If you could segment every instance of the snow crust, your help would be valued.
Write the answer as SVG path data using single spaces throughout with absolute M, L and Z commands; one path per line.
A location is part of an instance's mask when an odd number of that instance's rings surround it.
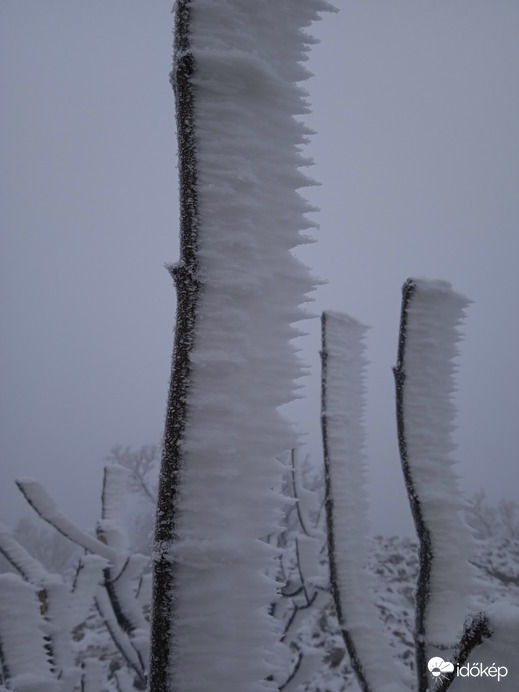
M 326 395 L 322 414 L 326 418 L 330 493 L 333 504 L 333 527 L 337 581 L 346 629 L 350 634 L 371 689 L 389 691 L 407 689 L 402 680 L 403 672 L 393 661 L 388 642 L 382 634 L 383 628 L 374 604 L 373 583 L 370 573 L 366 571 L 370 541 L 367 513 L 366 468 L 365 444 L 366 438 L 364 418 L 365 406 L 365 335 L 368 328 L 349 316 L 334 312 L 325 312 Z
M 172 552 L 177 583 L 173 642 L 174 656 L 173 687 L 187 691 L 218 690 L 250 692 L 274 688 L 266 679 L 280 663 L 275 651 L 279 637 L 278 627 L 267 613 L 267 605 L 276 599 L 276 584 L 264 575 L 265 567 L 277 551 L 260 539 L 280 526 L 283 499 L 273 489 L 280 486 L 281 468 L 275 457 L 295 444 L 295 433 L 276 408 L 294 398 L 294 380 L 302 374 L 291 339 L 298 333 L 292 324 L 307 314 L 299 307 L 313 287 L 308 271 L 289 251 L 305 240 L 300 233 L 314 225 L 304 215 L 312 209 L 296 190 L 311 183 L 298 169 L 307 163 L 299 151 L 309 132 L 295 117 L 308 111 L 303 89 L 295 83 L 309 76 L 301 64 L 312 40 L 303 32 L 328 5 L 320 0 L 291 0 L 281 3 L 240 0 L 192 0 L 191 41 L 195 64 L 194 87 L 198 180 L 200 278 L 202 285 L 194 352 L 183 470 L 180 479 L 178 540 Z
M 427 639 L 433 646 L 454 647 L 459 640 L 467 611 L 473 571 L 468 561 L 473 550 L 472 533 L 460 514 L 466 508 L 460 492 L 453 454 L 455 447 L 452 434 L 455 429 L 456 412 L 453 400 L 457 367 L 458 344 L 461 338 L 460 326 L 470 301 L 462 295 L 455 293 L 448 282 L 413 279 L 415 289 L 408 306 L 406 353 L 404 367 L 405 371 L 404 404 L 408 458 L 414 484 L 431 537 L 433 556 L 431 571 L 431 592 L 426 618 Z

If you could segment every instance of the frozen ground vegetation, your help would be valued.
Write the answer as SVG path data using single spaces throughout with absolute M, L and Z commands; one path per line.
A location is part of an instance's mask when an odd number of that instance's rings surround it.
M 90 569 L 88 579 L 79 584 L 78 576 L 85 567 L 85 557 L 76 553 L 76 565 L 71 558 L 70 546 L 77 545 L 67 541 L 67 566 L 62 574 L 62 549 L 57 552 L 56 562 L 37 566 L 39 558 L 53 554 L 58 531 L 46 530 L 27 518 L 12 532 L 4 526 L 0 534 L 0 547 L 3 557 L 0 581 L 1 612 L 0 637 L 4 643 L 17 635 L 13 623 L 21 620 L 17 645 L 20 670 L 35 672 L 36 651 L 43 646 L 47 660 L 48 690 L 67 689 L 51 673 L 48 659 L 53 657 L 52 630 L 63 629 L 69 666 L 76 669 L 77 681 L 83 680 L 81 689 L 99 692 L 131 692 L 144 689 L 142 680 L 120 646 L 121 628 L 104 598 L 105 611 L 100 610 L 98 590 L 106 592 L 106 583 L 98 564 Z M 280 686 L 295 692 L 356 692 L 359 688 L 342 638 L 329 588 L 324 505 L 324 477 L 300 450 L 285 456 L 285 491 L 300 501 L 289 506 L 283 529 L 268 540 L 285 549 L 276 571 L 283 597 L 272 606 L 273 612 L 280 620 L 291 651 L 291 666 Z M 473 612 L 489 609 L 496 603 L 503 603 L 512 610 L 519 608 L 519 506 L 513 501 L 504 501 L 492 507 L 482 490 L 467 503 L 465 518 L 478 535 L 470 559 L 476 574 L 474 592 L 469 605 Z M 374 603 L 393 656 L 412 674 L 415 664 L 413 633 L 416 583 L 418 572 L 418 543 L 410 538 L 377 536 L 369 540 L 367 563 Z M 109 457 L 128 464 L 127 473 L 116 471 L 125 481 L 120 487 L 122 505 L 126 499 L 134 509 L 121 525 L 131 546 L 134 522 L 150 525 L 152 513 L 136 483 L 128 482 L 142 455 L 153 456 L 153 447 L 137 450 L 123 449 Z M 129 591 L 148 622 L 151 596 L 149 549 L 148 560 L 140 564 L 142 572 L 130 580 Z M 75 604 L 72 622 L 63 608 L 58 613 L 46 610 L 44 597 L 39 595 L 49 582 L 83 603 Z M 40 681 L 22 678 L 16 690 L 39 690 Z M 12 588 L 20 571 L 33 581 L 24 589 L 18 584 Z M 3 654 L 3 683 L 13 687 L 5 672 L 9 662 L 8 651 Z M 151 464 L 143 479 L 153 488 L 155 474 Z M 143 501 L 135 511 L 135 493 Z M 516 689 L 506 685 L 501 681 L 500 690 Z M 476 687 L 471 679 L 470 690 Z

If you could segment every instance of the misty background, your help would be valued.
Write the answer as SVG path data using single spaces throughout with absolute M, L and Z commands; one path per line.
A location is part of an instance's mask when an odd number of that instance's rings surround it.
M 172 0 L 72 3 L 68 1 L 6 0 L 0 5 L 0 229 L 0 520 L 12 524 L 29 510 L 13 482 L 24 475 L 43 481 L 62 509 L 84 527 L 97 519 L 104 459 L 115 444 L 138 446 L 161 441 L 169 375 L 175 310 L 175 293 L 164 264 L 178 257 L 178 212 L 174 102 L 168 79 L 172 49 Z M 517 499 L 519 448 L 517 417 L 519 398 L 519 274 L 517 270 L 519 214 L 519 6 L 514 0 L 436 0 L 433 4 L 406 0 L 340 0 L 340 14 L 326 14 L 311 32 L 322 41 L 310 53 L 308 66 L 315 76 L 307 84 L 312 112 L 304 121 L 317 132 L 306 152 L 316 160 L 308 174 L 321 183 L 303 192 L 318 208 L 316 242 L 297 253 L 316 276 L 329 282 L 316 291 L 312 311 L 331 309 L 347 312 L 371 327 L 368 333 L 368 453 L 374 531 L 387 534 L 410 532 L 411 523 L 400 470 L 396 437 L 392 367 L 396 358 L 401 283 L 410 275 L 444 279 L 474 301 L 468 310 L 460 356 L 457 433 L 460 485 L 467 496 L 484 487 L 490 499 Z M 313 463 L 321 464 L 319 417 L 319 323 L 316 318 L 303 324 L 308 333 L 299 344 L 312 372 L 305 382 L 304 397 L 286 410 L 306 438 Z

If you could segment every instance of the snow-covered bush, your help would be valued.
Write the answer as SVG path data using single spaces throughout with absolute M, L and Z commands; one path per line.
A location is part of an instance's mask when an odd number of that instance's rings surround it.
M 10 689 L 20 692 L 44 689 L 54 692 L 101 690 L 102 681 L 106 684 L 111 673 L 116 690 L 145 689 L 148 663 L 149 636 L 146 615 L 150 605 L 150 578 L 140 577 L 150 557 L 130 552 L 125 522 L 124 502 L 128 472 L 122 467 L 111 465 L 105 468 L 102 496 L 102 513 L 94 535 L 80 529 L 62 514 L 44 488 L 38 482 L 28 479 L 18 480 L 17 484 L 28 502 L 40 517 L 86 552 L 78 560 L 72 579 L 50 572 L 19 543 L 13 533 L 5 527 L 0 527 L 0 551 L 18 573 L 0 575 L 0 657 L 3 681 Z M 112 672 L 94 657 L 79 653 L 76 643 L 78 631 L 91 616 L 94 608 L 109 634 L 121 660 Z
M 321 477 L 301 453 L 300 449 L 294 449 L 289 454 L 285 473 L 284 494 L 293 500 L 288 506 L 281 529 L 269 536 L 269 542 L 280 550 L 279 563 L 272 571 L 280 586 L 280 598 L 272 604 L 271 613 L 281 624 L 281 640 L 290 650 L 291 660 L 288 670 L 282 670 L 275 677 L 279 690 L 297 690 L 299 685 L 311 680 L 322 659 L 322 651 L 304 642 L 304 632 L 312 628 L 312 623 L 329 601 L 328 568 L 324 522 L 324 496 Z

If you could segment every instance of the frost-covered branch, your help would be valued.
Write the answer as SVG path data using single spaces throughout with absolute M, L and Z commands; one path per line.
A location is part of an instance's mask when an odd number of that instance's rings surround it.
M 11 529 L 0 523 L 0 552 L 7 560 L 25 580 L 33 584 L 41 584 L 48 578 L 49 574 L 39 561 L 34 558 L 16 539 Z
M 294 397 L 294 382 L 302 373 L 292 340 L 299 334 L 293 324 L 307 315 L 301 307 L 315 283 L 291 250 L 308 240 L 302 233 L 315 225 L 305 215 L 313 210 L 298 191 L 312 182 L 299 169 L 309 163 L 300 154 L 309 132 L 298 118 L 308 109 L 300 82 L 309 76 L 303 65 L 312 40 L 305 31 L 328 5 L 321 0 L 286 0 L 282 3 L 252 3 L 248 0 L 178 0 L 176 5 L 173 83 L 177 110 L 181 211 L 181 257 L 173 271 L 178 293 L 177 324 L 166 421 L 155 538 L 151 692 L 199 692 L 207 687 L 244 692 L 272 688 L 271 678 L 281 665 L 278 624 L 267 613 L 276 593 L 276 582 L 265 580 L 265 571 L 278 552 L 261 539 L 279 526 L 284 499 L 272 489 L 279 487 L 282 470 L 276 456 L 295 445 L 295 433 L 278 409 Z
M 397 362 L 395 369 L 397 426 L 400 455 L 406 488 L 419 541 L 419 572 L 416 597 L 415 648 L 419 692 L 426 692 L 428 685 L 427 661 L 434 652 L 453 651 L 461 633 L 467 606 L 468 585 L 472 572 L 468 562 L 472 536 L 461 516 L 465 506 L 460 498 L 452 456 L 455 409 L 452 400 L 456 367 L 457 344 L 461 338 L 458 328 L 469 300 L 453 292 L 447 282 L 408 279 L 402 288 L 402 305 Z
M 370 576 L 364 569 L 368 555 L 368 539 L 367 498 L 365 486 L 365 438 L 364 421 L 365 393 L 364 372 L 366 364 L 364 338 L 366 326 L 341 313 L 325 312 L 322 316 L 322 377 L 321 384 L 322 406 L 321 416 L 325 473 L 325 503 L 327 522 L 331 588 L 340 629 L 357 679 L 363 692 L 378 692 L 383 689 L 406 689 L 390 654 L 388 644 L 380 634 L 382 628 L 373 601 Z
M 22 548 L 8 530 L 0 526 L 0 550 L 25 579 L 38 587 L 42 609 L 42 629 L 47 632 L 49 653 L 54 673 L 60 681 L 60 692 L 71 692 L 79 682 L 87 689 L 92 683 L 86 677 L 96 666 L 88 666 L 82 671 L 76 665 L 74 655 L 70 645 L 73 630 L 84 621 L 94 601 L 107 629 L 129 668 L 133 670 L 143 689 L 146 684 L 149 650 L 148 624 L 144 616 L 142 597 L 137 599 L 137 585 L 148 560 L 146 556 L 129 553 L 129 541 L 126 528 L 125 499 L 129 472 L 123 467 L 112 464 L 105 468 L 102 497 L 102 515 L 96 528 L 97 538 L 82 530 L 63 515 L 42 485 L 30 479 L 18 480 L 17 484 L 26 499 L 40 517 L 68 538 L 91 553 L 80 558 L 72 586 L 65 583 L 62 577 L 48 572 Z
M 93 537 L 84 531 L 66 517 L 58 508 L 56 504 L 42 484 L 32 479 L 17 479 L 16 483 L 28 503 L 39 516 L 67 538 L 81 547 L 110 561 L 116 562 L 118 557 L 117 552 L 113 550 L 104 542 Z

